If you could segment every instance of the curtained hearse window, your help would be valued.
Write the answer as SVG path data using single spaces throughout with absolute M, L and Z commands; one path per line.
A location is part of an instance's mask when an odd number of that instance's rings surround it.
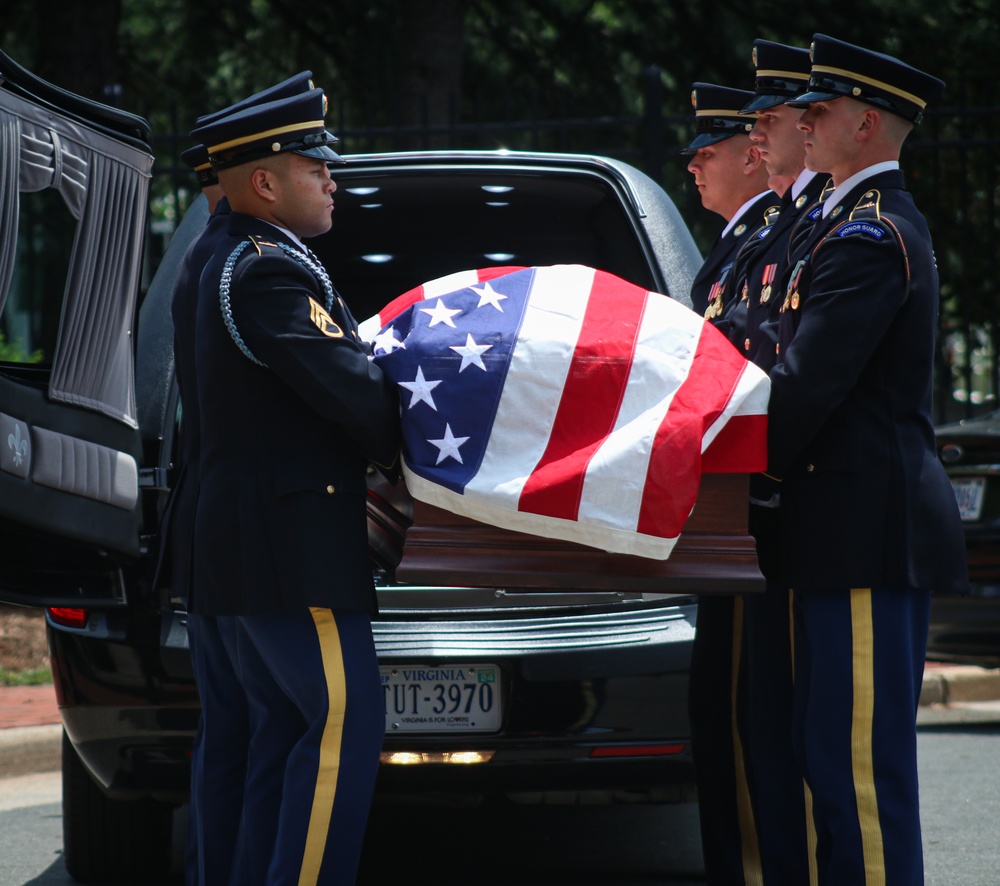
M 46 386 L 51 399 L 103 413 L 135 428 L 136 424 L 132 334 L 152 156 L 79 121 L 0 89 L 0 361 L 0 370 L 21 381 Z

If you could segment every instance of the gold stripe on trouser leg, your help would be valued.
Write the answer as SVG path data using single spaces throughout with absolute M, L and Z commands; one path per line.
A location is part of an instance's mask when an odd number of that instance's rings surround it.
M 346 681 L 339 635 L 334 615 L 329 609 L 309 607 L 317 630 L 329 701 L 327 719 L 320 745 L 319 764 L 298 886 L 310 886 L 317 883 L 328 837 L 334 803 L 341 756 L 341 745 L 346 703 Z
M 763 876 L 753 811 L 746 771 L 744 753 L 738 726 L 737 703 L 743 628 L 743 615 L 744 601 L 741 596 L 734 597 L 731 677 L 731 726 L 733 745 L 738 815 L 741 837 L 741 852 L 745 883 L 749 886 L 763 886 Z
M 817 843 L 817 836 L 814 819 L 812 794 L 807 782 L 803 778 L 804 805 L 809 873 L 809 886 L 818 886 Z M 795 676 L 795 640 L 794 591 L 789 588 L 788 599 L 789 635 L 791 664 L 793 687 Z
M 851 589 L 853 680 L 852 745 L 852 765 L 866 877 L 865 886 L 885 886 L 885 871 L 883 844 L 874 777 L 873 748 L 874 688 L 874 636 L 871 589 Z

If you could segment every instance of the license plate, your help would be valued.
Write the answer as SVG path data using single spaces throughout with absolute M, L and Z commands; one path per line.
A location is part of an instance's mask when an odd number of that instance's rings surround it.
M 982 513 L 985 495 L 985 478 L 976 477 L 974 478 L 952 478 L 951 481 L 958 504 L 962 521 L 974 522 L 979 520 Z
M 499 731 L 502 720 L 499 669 L 496 665 L 473 664 L 457 666 L 381 666 L 380 670 L 385 706 L 385 732 L 391 734 L 410 732 L 480 732 Z

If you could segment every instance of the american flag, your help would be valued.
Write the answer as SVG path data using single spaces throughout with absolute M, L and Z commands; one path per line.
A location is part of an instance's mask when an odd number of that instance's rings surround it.
M 373 342 L 374 359 L 401 390 L 405 482 L 414 498 L 485 523 L 532 534 L 577 542 L 612 552 L 667 559 L 696 501 L 702 471 L 754 472 L 766 468 L 766 413 L 769 379 L 699 315 L 665 295 L 649 292 L 608 273 L 575 264 L 517 269 L 497 268 L 454 274 L 405 293 L 360 327 Z

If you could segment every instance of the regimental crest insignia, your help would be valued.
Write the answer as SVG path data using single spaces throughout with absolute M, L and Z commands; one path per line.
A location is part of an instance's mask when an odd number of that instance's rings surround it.
M 344 336 L 344 333 L 340 326 L 334 321 L 322 306 L 310 297 L 310 316 L 311 320 L 324 335 L 333 338 L 339 338 Z

